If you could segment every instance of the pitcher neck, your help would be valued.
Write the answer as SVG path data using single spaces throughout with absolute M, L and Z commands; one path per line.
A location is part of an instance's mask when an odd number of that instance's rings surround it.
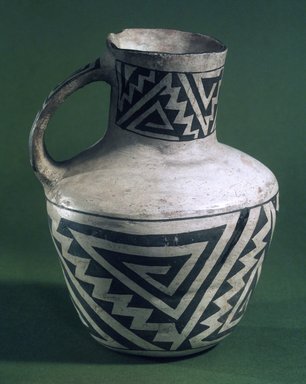
M 115 59 L 116 80 L 113 89 L 113 107 L 111 111 L 111 122 L 125 131 L 153 139 L 175 142 L 203 139 L 213 134 L 216 129 L 216 119 L 219 94 L 226 54 L 226 47 L 216 40 L 207 36 L 167 30 L 126 30 L 119 34 L 110 36 L 108 41 L 110 50 Z M 168 35 L 168 44 L 162 40 Z M 151 49 L 159 49 L 161 52 L 152 52 Z

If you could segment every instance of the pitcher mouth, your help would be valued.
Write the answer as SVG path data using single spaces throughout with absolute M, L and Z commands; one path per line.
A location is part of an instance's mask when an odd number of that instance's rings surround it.
M 116 34 L 112 33 L 108 36 L 107 42 L 112 49 L 120 51 L 141 52 L 148 54 L 179 55 L 190 55 L 208 54 L 225 52 L 227 49 L 223 43 L 212 37 L 197 33 L 183 32 L 183 31 L 167 29 L 125 29 L 121 32 Z

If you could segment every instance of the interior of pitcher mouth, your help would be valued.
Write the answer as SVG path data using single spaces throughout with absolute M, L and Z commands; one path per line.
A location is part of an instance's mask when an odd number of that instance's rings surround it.
M 212 37 L 200 34 L 180 31 L 167 29 L 126 29 L 121 32 L 116 34 L 113 33 L 108 36 L 108 41 L 112 48 L 120 50 L 126 50 L 150 53 L 184 54 L 216 53 L 226 51 L 226 46 L 216 39 Z

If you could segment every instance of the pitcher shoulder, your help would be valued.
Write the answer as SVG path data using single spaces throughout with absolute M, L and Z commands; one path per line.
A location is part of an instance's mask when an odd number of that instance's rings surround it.
M 220 144 L 201 157 L 198 153 L 195 157 L 190 156 L 188 161 L 182 161 L 176 156 L 168 156 L 163 159 L 153 159 L 144 166 L 135 158 L 135 165 L 131 159 L 121 163 L 121 167 L 115 162 L 104 168 L 76 174 L 65 178 L 52 188 L 46 191 L 47 199 L 56 205 L 67 209 L 114 217 L 146 220 L 171 219 L 221 214 L 255 206 L 266 203 L 278 194 L 278 186 L 276 178 L 270 170 L 258 161 L 236 149 Z

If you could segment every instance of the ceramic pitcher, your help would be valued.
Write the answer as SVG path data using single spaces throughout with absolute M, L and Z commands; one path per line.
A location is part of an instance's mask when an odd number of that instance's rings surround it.
M 79 316 L 93 338 L 108 348 L 125 353 L 159 356 L 179 356 L 197 353 L 213 346 L 232 332 L 242 317 L 261 272 L 262 264 L 274 229 L 278 202 L 278 184 L 272 172 L 252 157 L 217 141 L 216 122 L 218 99 L 227 49 L 220 41 L 208 36 L 171 30 L 129 29 L 117 34 L 110 34 L 107 40 L 107 52 L 92 63 L 80 69 L 53 90 L 44 103 L 34 122 L 30 138 L 31 164 L 45 191 L 50 229 L 72 301 Z M 44 145 L 44 133 L 50 118 L 59 105 L 76 90 L 94 81 L 105 81 L 112 87 L 108 126 L 105 136 L 97 143 L 68 161 L 58 162 L 51 158 Z

